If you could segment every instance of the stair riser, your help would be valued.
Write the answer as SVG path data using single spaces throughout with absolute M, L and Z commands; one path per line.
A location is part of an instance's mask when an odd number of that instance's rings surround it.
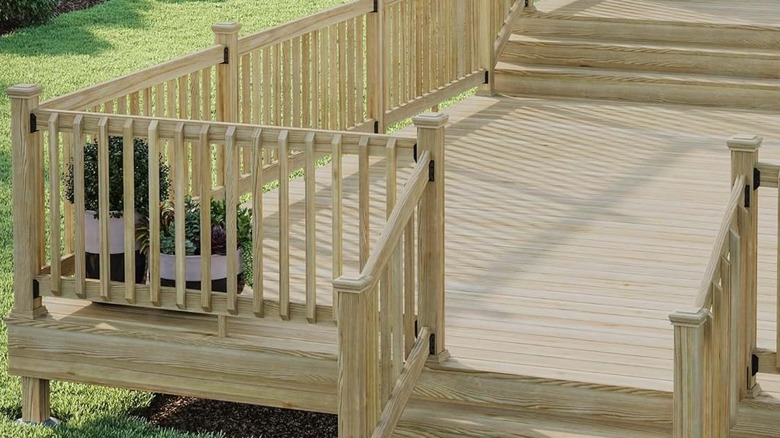
M 543 74 L 496 71 L 495 80 L 496 92 L 511 95 L 551 95 L 569 97 L 611 99 L 647 102 L 724 106 L 768 110 L 780 110 L 780 90 L 729 88 L 719 86 L 666 83 L 662 81 L 648 82 L 633 81 L 608 77 L 589 77 L 574 75 Z
M 514 32 L 544 36 L 574 37 L 588 39 L 638 40 L 651 41 L 696 43 L 737 47 L 772 48 L 780 48 L 780 29 L 771 29 L 758 27 L 697 24 L 631 22 L 623 20 L 598 20 L 551 18 L 541 18 L 537 16 L 529 16 L 517 21 Z
M 763 59 L 747 56 L 713 55 L 685 51 L 649 49 L 640 47 L 632 48 L 609 48 L 592 45 L 564 45 L 552 43 L 520 42 L 513 41 L 508 43 L 500 59 L 503 62 L 587 67 L 605 69 L 681 73 L 705 74 L 780 79 L 780 58 L 767 57 Z

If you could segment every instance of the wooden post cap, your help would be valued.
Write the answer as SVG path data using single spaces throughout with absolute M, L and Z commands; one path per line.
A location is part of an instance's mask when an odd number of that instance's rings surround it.
M 9 98 L 27 98 L 36 96 L 41 94 L 42 90 L 41 86 L 33 84 L 18 84 L 7 89 L 6 92 Z
M 229 34 L 238 32 L 241 28 L 241 24 L 237 22 L 224 22 L 222 23 L 218 23 L 213 25 L 211 29 L 214 33 L 221 34 Z
M 693 327 L 700 327 L 705 323 L 709 315 L 709 311 L 703 308 L 696 311 L 677 311 L 669 315 L 669 318 L 672 324 L 676 326 Z
M 449 118 L 447 114 L 441 113 L 425 113 L 414 117 L 412 119 L 415 126 L 422 128 L 437 128 L 441 127 L 445 125 Z
M 744 134 L 738 134 L 731 137 L 727 142 L 728 147 L 733 150 L 755 151 L 759 148 L 763 140 L 761 136 L 756 135 Z

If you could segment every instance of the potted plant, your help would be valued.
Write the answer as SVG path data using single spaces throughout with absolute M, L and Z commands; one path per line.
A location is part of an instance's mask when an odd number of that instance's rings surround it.
M 124 265 L 124 230 L 123 217 L 124 205 L 123 136 L 110 136 L 108 146 L 109 178 L 109 218 L 110 240 L 110 280 L 115 281 L 125 281 Z M 99 240 L 99 212 L 98 165 L 99 146 L 96 139 L 84 145 L 84 170 L 85 234 L 86 274 L 87 278 L 100 278 Z M 148 142 L 141 138 L 135 138 L 133 142 L 135 220 L 137 225 L 148 215 L 149 201 Z M 169 167 L 161 161 L 159 170 L 160 178 L 160 187 L 159 196 L 161 201 L 167 198 L 170 183 L 169 176 Z M 136 247 L 135 256 L 136 260 L 135 283 L 144 283 L 146 275 L 146 258 Z M 65 176 L 66 190 L 65 197 L 70 203 L 75 203 L 74 178 L 74 167 L 71 161 Z
M 211 291 L 227 292 L 227 207 L 225 201 L 211 199 Z M 201 242 L 200 203 L 189 196 L 185 197 L 185 275 L 186 289 L 201 290 Z M 160 241 L 160 273 L 162 286 L 175 286 L 176 281 L 175 268 L 176 227 L 174 210 L 172 200 L 164 204 L 161 214 Z M 252 228 L 251 230 L 252 213 L 249 208 L 237 206 L 237 234 L 239 266 L 237 278 L 237 293 L 241 293 L 245 285 L 244 264 L 251 256 Z M 145 253 L 148 249 L 149 233 L 148 226 L 144 225 L 138 228 L 137 237 L 140 249 Z

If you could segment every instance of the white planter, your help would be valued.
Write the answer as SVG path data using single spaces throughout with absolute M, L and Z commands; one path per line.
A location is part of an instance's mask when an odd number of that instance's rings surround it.
M 100 224 L 99 219 L 95 219 L 95 211 L 86 210 L 85 213 L 85 252 L 96 254 L 100 252 Z M 116 218 L 108 217 L 109 227 L 109 254 L 119 254 L 125 252 L 124 243 L 124 217 Z M 135 219 L 135 223 L 138 223 L 140 217 L 136 212 Z M 137 241 L 134 248 L 138 249 Z
M 185 282 L 201 282 L 201 255 L 185 256 Z M 168 254 L 160 253 L 160 277 L 163 279 L 172 280 L 176 280 L 176 256 Z M 211 257 L 211 274 L 210 278 L 213 280 L 223 279 L 227 278 L 227 255 L 219 255 L 213 254 Z M 241 256 L 242 252 L 240 248 L 237 253 L 238 261 L 238 274 L 243 273 L 243 266 Z

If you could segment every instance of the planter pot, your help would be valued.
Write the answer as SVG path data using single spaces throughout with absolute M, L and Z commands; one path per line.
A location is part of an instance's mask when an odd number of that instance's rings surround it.
M 215 292 L 227 292 L 227 256 L 214 254 L 211 257 L 211 290 Z M 187 289 L 201 290 L 201 255 L 185 256 L 185 280 Z M 161 286 L 174 287 L 176 279 L 175 255 L 165 254 L 160 254 L 160 258 Z M 239 248 L 238 255 L 238 262 L 239 272 L 237 276 L 237 293 L 242 293 L 245 284 L 241 251 Z
M 124 259 L 124 218 L 111 218 L 109 220 L 109 227 L 110 281 L 125 282 Z M 86 278 L 100 279 L 99 233 L 99 220 L 94 218 L 95 211 L 85 211 L 85 240 Z M 135 283 L 142 284 L 146 282 L 147 263 L 145 256 L 138 251 L 136 242 L 135 261 Z M 136 224 L 140 218 L 136 214 Z

